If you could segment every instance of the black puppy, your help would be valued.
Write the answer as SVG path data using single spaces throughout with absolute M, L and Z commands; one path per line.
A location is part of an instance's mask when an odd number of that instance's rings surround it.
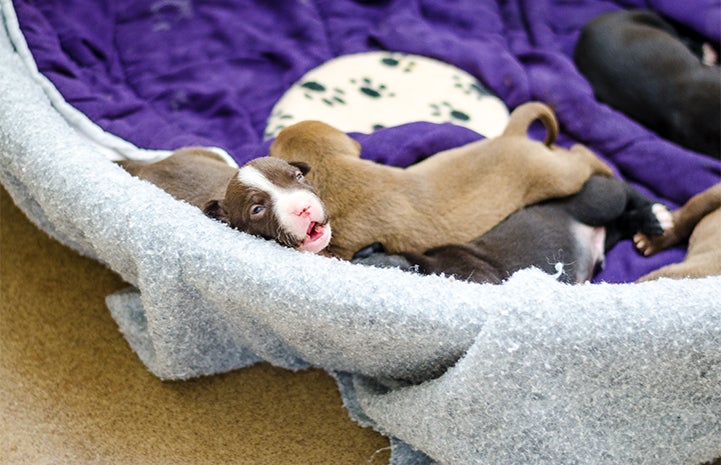
M 381 244 L 374 244 L 357 253 L 352 262 L 382 267 L 395 267 L 424 274 L 442 274 L 451 275 L 459 279 L 482 283 L 500 283 L 518 270 L 533 266 L 558 277 L 560 281 L 570 283 L 586 282 L 603 264 L 605 252 L 622 239 L 629 239 L 638 231 L 651 235 L 660 235 L 670 226 L 671 216 L 665 207 L 654 203 L 625 182 L 615 178 L 592 176 L 579 193 L 566 198 L 548 201 L 518 210 L 481 237 L 466 244 L 453 244 L 434 248 L 422 254 L 408 253 L 390 256 L 383 253 Z
M 680 36 L 672 25 L 653 12 L 641 10 L 631 10 L 603 14 L 584 26 L 575 48 L 574 59 L 579 70 L 589 81 L 598 99 L 617 109 L 667 139 L 692 150 L 717 158 L 721 158 L 721 67 L 704 64 L 687 44 L 689 38 Z

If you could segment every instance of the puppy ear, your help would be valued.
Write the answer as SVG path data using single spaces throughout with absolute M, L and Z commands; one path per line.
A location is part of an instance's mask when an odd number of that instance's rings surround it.
M 308 174 L 309 173 L 311 169 L 310 165 L 304 162 L 300 161 L 290 161 L 289 164 L 299 169 L 304 176 Z
M 209 217 L 225 223 L 229 223 L 229 219 L 226 210 L 223 208 L 221 200 L 214 199 L 209 201 L 203 206 L 202 210 L 205 215 Z

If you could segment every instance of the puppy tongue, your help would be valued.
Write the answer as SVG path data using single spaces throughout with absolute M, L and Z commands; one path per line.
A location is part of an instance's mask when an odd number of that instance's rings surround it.
M 322 235 L 322 229 L 318 227 L 318 222 L 310 222 L 306 235 L 311 239 L 309 240 L 314 240 L 318 238 L 318 237 Z
M 310 251 L 314 253 L 317 253 L 328 245 L 331 233 L 330 225 L 326 223 L 320 224 L 316 222 L 311 222 L 306 232 L 306 237 L 299 245 L 296 249 L 303 251 Z

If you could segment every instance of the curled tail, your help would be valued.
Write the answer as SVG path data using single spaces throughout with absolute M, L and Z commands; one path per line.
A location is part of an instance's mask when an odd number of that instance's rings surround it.
M 549 147 L 554 143 L 558 134 L 559 130 L 558 124 L 553 110 L 548 106 L 540 102 L 528 102 L 519 106 L 511 113 L 508 124 L 501 136 L 526 136 L 530 125 L 536 120 L 540 120 L 546 130 L 546 135 L 544 140 L 544 144 Z

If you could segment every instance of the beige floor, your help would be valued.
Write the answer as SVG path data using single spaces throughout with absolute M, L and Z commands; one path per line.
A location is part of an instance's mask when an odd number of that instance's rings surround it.
M 103 302 L 106 295 L 127 286 L 113 272 L 52 240 L 31 224 L 17 208 L 3 188 L 0 193 L 0 464 L 175 464 L 388 464 L 388 440 L 371 430 L 360 428 L 348 418 L 333 380 L 323 370 L 292 372 L 263 364 L 222 375 L 182 382 L 161 382 L 147 371 L 123 339 Z

